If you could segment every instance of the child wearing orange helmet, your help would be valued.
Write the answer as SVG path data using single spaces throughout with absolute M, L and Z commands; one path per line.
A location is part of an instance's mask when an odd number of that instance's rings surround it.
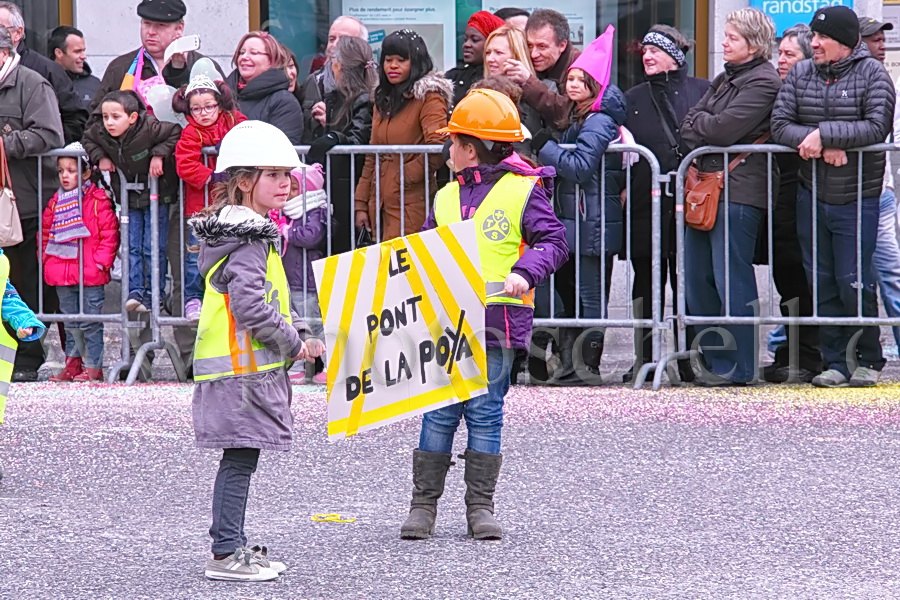
M 541 184 L 541 179 L 552 179 L 556 172 L 551 168 L 532 169 L 514 154 L 512 144 L 524 140 L 518 109 L 508 97 L 491 89 L 473 89 L 455 107 L 447 127 L 438 131 L 451 136 L 450 159 L 455 178 L 438 192 L 423 231 L 470 218 L 477 223 L 479 255 L 487 299 L 485 318 L 487 350 L 488 392 L 481 396 L 424 414 L 419 444 L 413 455 L 413 489 L 410 513 L 400 529 L 402 539 L 427 539 L 434 531 L 437 502 L 443 492 L 446 475 L 451 464 L 453 438 L 463 416 L 467 422 L 468 440 L 464 455 L 468 533 L 476 539 L 501 539 L 503 530 L 495 518 L 493 498 L 502 460 L 500 451 L 504 398 L 508 390 L 514 350 L 529 348 L 533 314 L 533 288 L 567 261 L 569 254 L 564 227 L 554 213 L 549 199 L 552 186 Z

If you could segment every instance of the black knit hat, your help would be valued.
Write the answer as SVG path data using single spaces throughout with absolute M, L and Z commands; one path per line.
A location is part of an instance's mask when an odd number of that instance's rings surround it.
M 137 12 L 138 16 L 149 21 L 165 23 L 174 23 L 182 20 L 186 13 L 186 6 L 182 0 L 142 0 L 137 8 Z
M 845 6 L 838 5 L 821 8 L 816 12 L 810 25 L 812 32 L 825 35 L 850 48 L 856 48 L 860 38 L 858 17 L 853 10 Z

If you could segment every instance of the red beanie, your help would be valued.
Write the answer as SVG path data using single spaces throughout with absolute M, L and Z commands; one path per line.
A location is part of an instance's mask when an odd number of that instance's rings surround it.
M 476 29 L 486 37 L 490 35 L 495 30 L 505 25 L 505 21 L 487 11 L 478 11 L 471 16 L 466 27 L 472 27 Z

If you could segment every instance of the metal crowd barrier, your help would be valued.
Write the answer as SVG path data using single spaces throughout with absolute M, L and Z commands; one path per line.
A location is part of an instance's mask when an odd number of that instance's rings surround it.
M 179 380 L 187 379 L 196 323 L 184 317 L 185 261 L 187 246 L 184 184 L 180 186 L 177 204 L 160 206 L 157 201 L 158 181 L 150 178 L 151 253 L 156 256 L 165 242 L 171 271 L 170 316 L 162 314 L 160 308 L 168 286 L 160 271 L 158 260 L 150 260 L 151 286 L 150 311 L 145 320 L 132 320 L 124 306 L 129 294 L 128 225 L 128 201 L 117 199 L 120 209 L 120 252 L 122 267 L 121 309 L 119 314 L 97 315 L 61 315 L 44 311 L 42 292 L 39 302 L 39 317 L 47 321 L 98 321 L 118 324 L 122 333 L 122 358 L 109 369 L 108 381 L 117 381 L 121 370 L 128 368 L 127 385 L 135 382 L 148 355 L 157 350 L 165 350 L 170 357 Z M 661 217 L 660 188 L 661 177 L 656 159 L 650 151 L 641 146 L 613 145 L 608 154 L 634 153 L 649 163 L 652 175 L 652 308 L 650 319 L 634 319 L 632 303 L 626 303 L 626 318 L 610 318 L 608 311 L 609 294 L 603 274 L 609 261 L 616 258 L 607 255 L 605 235 L 601 243 L 601 300 L 604 304 L 600 318 L 584 317 L 577 301 L 573 317 L 556 318 L 555 274 L 550 281 L 550 318 L 535 319 L 535 327 L 605 327 L 643 327 L 652 331 L 653 362 L 647 363 L 635 377 L 635 388 L 640 387 L 649 371 L 660 361 L 663 345 L 663 330 L 670 326 L 663 316 L 663 291 L 660 280 Z M 359 168 L 367 155 L 374 155 L 375 221 L 372 225 L 374 241 L 382 241 L 380 166 L 383 160 L 400 160 L 400 228 L 405 229 L 405 187 L 407 162 L 412 155 L 422 155 L 422 160 L 435 167 L 444 148 L 439 145 L 417 146 L 336 146 L 326 156 L 325 188 L 330 201 L 338 201 L 339 183 L 333 167 L 338 157 L 347 157 L 345 164 L 349 221 L 336 230 L 331 218 L 326 220 L 326 255 L 332 254 L 339 235 L 349 242 L 349 250 L 357 247 L 354 198 Z M 580 228 L 575 227 L 575 246 L 569 257 L 575 261 L 575 295 L 581 297 L 581 280 Z M 628 213 L 632 198 L 629 186 L 626 193 L 623 227 L 625 231 L 624 253 L 631 259 L 631 222 Z M 429 215 L 435 190 L 431 175 L 436 169 L 428 167 L 424 181 L 425 215 Z M 158 233 L 159 210 L 170 210 L 168 239 L 163 241 Z M 140 328 L 143 337 L 132 358 L 128 330 Z M 607 161 L 605 156 L 601 165 L 600 197 L 605 198 L 606 184 L 604 173 Z M 73 151 L 58 150 L 44 155 L 49 157 L 86 155 Z M 177 341 L 174 345 L 163 336 L 163 327 L 172 327 Z M 121 189 L 125 191 L 141 187 L 128 183 L 119 173 Z M 629 289 L 632 281 L 631 264 L 629 259 L 626 263 L 626 279 Z M 298 155 L 305 159 L 309 146 L 297 146 Z M 632 165 L 627 161 L 622 169 L 630 181 Z M 306 294 L 307 271 L 304 259 L 303 286 Z M 215 154 L 215 148 L 205 148 L 204 153 L 207 157 Z M 205 203 L 210 204 L 210 189 L 206 186 Z M 601 209 L 601 225 L 605 230 L 605 213 Z M 321 319 L 307 319 L 312 323 L 321 323 Z M 437 180 L 438 188 L 446 181 Z
M 775 258 L 773 227 L 774 206 L 777 200 L 777 188 L 773 188 L 773 154 L 796 153 L 796 149 L 772 144 L 746 144 L 727 147 L 704 147 L 696 149 L 684 158 L 676 173 L 676 253 L 678 277 L 678 301 L 675 314 L 668 318 L 675 321 L 677 347 L 675 352 L 667 353 L 660 358 L 660 363 L 666 365 L 678 359 L 697 358 L 697 348 L 688 348 L 688 328 L 713 325 L 751 325 L 757 328 L 754 338 L 759 343 L 759 325 L 781 325 L 794 328 L 801 326 L 900 326 L 900 318 L 863 316 L 863 286 L 858 279 L 863 279 L 862 268 L 862 158 L 866 152 L 900 151 L 900 146 L 891 144 L 879 144 L 846 151 L 848 156 L 858 157 L 856 207 L 856 314 L 838 317 L 818 315 L 819 282 L 816 271 L 818 254 L 817 219 L 819 208 L 817 197 L 819 186 L 817 171 L 819 159 L 813 159 L 812 196 L 812 257 L 813 281 L 808 282 L 811 287 L 813 312 L 811 316 L 784 316 L 775 312 L 779 305 L 774 302 L 775 288 L 773 272 L 770 268 L 767 280 L 768 310 L 766 314 L 759 314 L 758 299 L 764 296 L 757 290 L 757 304 L 754 316 L 735 316 L 731 310 L 731 275 L 729 263 L 725 261 L 723 314 L 716 316 L 690 315 L 686 304 L 685 259 L 685 178 L 693 160 L 706 155 L 724 155 L 723 164 L 727 165 L 734 155 L 742 153 L 765 153 L 767 164 L 767 190 L 766 225 L 768 234 L 767 255 L 769 266 L 773 267 Z M 720 208 L 727 212 L 732 199 L 731 177 L 726 168 Z M 725 218 L 725 248 L 731 248 L 731 221 Z M 653 383 L 654 391 L 660 388 L 664 369 L 657 369 Z M 754 364 L 758 373 L 758 352 L 754 351 Z M 796 197 L 789 200 L 796 202 Z

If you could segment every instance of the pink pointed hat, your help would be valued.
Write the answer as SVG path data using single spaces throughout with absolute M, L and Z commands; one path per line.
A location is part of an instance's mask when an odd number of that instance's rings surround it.
M 569 69 L 578 68 L 592 76 L 600 85 L 600 91 L 591 108 L 596 111 L 600 109 L 603 95 L 610 82 L 615 28 L 609 24 L 604 33 L 598 37 L 582 51 L 581 55 L 573 62 Z

